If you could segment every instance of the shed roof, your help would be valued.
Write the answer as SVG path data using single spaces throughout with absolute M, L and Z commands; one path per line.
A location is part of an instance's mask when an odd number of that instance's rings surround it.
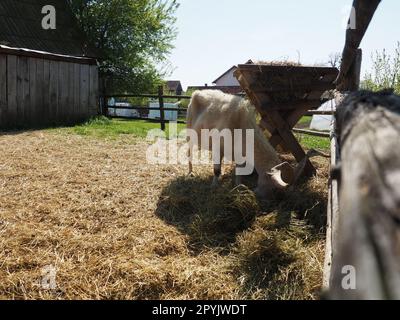
M 0 0 L 0 45 L 16 48 L 20 48 L 40 51 L 57 54 L 80 57 L 97 57 L 96 51 L 88 45 L 87 39 L 83 36 L 83 32 L 79 28 L 77 22 L 66 0 Z M 56 9 L 56 30 L 44 30 L 42 27 L 42 20 L 44 16 L 42 13 L 42 8 L 47 5 L 53 5 Z

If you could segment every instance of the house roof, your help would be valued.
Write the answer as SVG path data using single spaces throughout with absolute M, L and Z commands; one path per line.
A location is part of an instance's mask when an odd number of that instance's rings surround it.
M 179 89 L 179 88 L 182 89 L 182 86 L 180 81 L 178 80 L 169 80 L 171 81 L 167 81 L 166 84 L 169 90 L 171 91 L 175 91 Z
M 14 48 L 20 48 L 46 52 L 56 54 L 80 57 L 97 57 L 96 51 L 88 45 L 87 39 L 83 36 L 83 32 L 79 28 L 77 22 L 66 0 L 0 0 L 0 45 L 3 45 Z M 42 20 L 45 15 L 41 13 L 42 9 L 46 5 L 53 5 L 56 9 L 56 30 L 44 30 L 42 27 Z
M 215 84 L 223 77 L 232 71 L 235 71 L 237 68 L 237 66 L 233 66 L 225 72 L 215 80 L 211 83 Z M 245 64 L 253 64 L 253 62 L 250 58 Z
M 226 75 L 232 71 L 234 71 L 238 68 L 235 66 L 233 66 L 225 72 L 215 80 L 211 83 L 215 84 L 222 78 Z

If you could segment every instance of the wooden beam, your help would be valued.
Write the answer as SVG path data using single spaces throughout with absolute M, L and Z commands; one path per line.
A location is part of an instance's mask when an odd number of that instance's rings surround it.
M 360 85 L 361 74 L 362 56 L 362 51 L 363 50 L 359 49 L 356 51 L 356 55 L 352 65 L 347 73 L 344 77 L 342 81 L 337 86 L 337 90 L 342 91 L 350 91 L 348 92 L 360 90 L 359 89 Z
M 331 174 L 329 184 L 327 213 L 326 236 L 325 256 L 323 274 L 323 288 L 325 292 L 330 288 L 331 276 L 331 271 L 333 259 L 334 251 L 336 254 L 336 247 L 334 241 L 337 237 L 337 232 L 339 220 L 339 213 L 338 182 L 336 178 L 332 174 L 337 167 L 339 163 L 340 156 L 339 151 L 339 146 L 336 134 L 335 135 L 335 128 L 331 133 L 331 160 L 330 164 Z
M 293 128 L 292 131 L 296 133 L 312 135 L 312 136 L 325 137 L 330 137 L 330 133 L 326 132 L 323 132 L 311 130 L 307 130 L 303 129 Z
M 377 8 L 382 0 L 354 0 L 352 13 L 349 19 L 349 25 L 346 34 L 346 40 L 344 49 L 342 55 L 342 61 L 339 75 L 335 82 L 339 89 L 343 82 L 348 76 L 349 72 L 353 65 L 357 55 L 357 51 L 372 19 Z
M 159 110 L 160 108 L 160 118 L 161 130 L 165 131 L 166 130 L 165 117 L 164 105 L 163 90 L 164 90 L 163 85 L 160 85 L 158 88 Z
M 10 48 L 0 47 L 0 54 L 5 54 L 24 57 L 33 58 L 43 59 L 55 61 L 71 62 L 72 63 L 80 64 L 97 65 L 97 60 L 93 58 L 81 57 L 69 56 L 49 53 L 45 52 L 29 50 L 17 48 Z
M 296 138 L 291 131 L 291 129 L 284 119 L 282 117 L 279 112 L 275 111 L 269 111 L 269 115 L 280 135 L 284 143 L 286 148 L 289 149 L 296 159 L 297 162 L 301 162 L 306 155 L 303 149 Z M 304 172 L 306 176 L 310 176 L 314 175 L 316 171 L 311 162 L 307 159 L 305 167 Z
M 348 95 L 337 109 L 337 133 L 339 137 L 341 158 L 340 190 L 339 194 L 340 219 L 337 234 L 333 236 L 338 249 L 333 254 L 333 262 L 329 297 L 333 299 L 400 299 L 400 142 L 400 97 L 387 91 L 378 93 L 362 91 Z
M 157 99 L 159 98 L 159 94 L 158 93 L 156 94 L 124 94 L 117 93 L 115 94 L 109 94 L 102 96 L 105 98 L 150 98 Z M 163 98 L 166 99 L 191 99 L 191 96 L 186 96 L 168 95 L 163 95 Z

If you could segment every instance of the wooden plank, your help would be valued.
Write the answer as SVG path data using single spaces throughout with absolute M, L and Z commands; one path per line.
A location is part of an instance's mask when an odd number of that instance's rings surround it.
M 313 136 L 322 137 L 330 137 L 330 134 L 327 132 L 322 132 L 313 130 L 309 130 L 303 129 L 293 128 L 292 131 L 296 133 L 305 134 Z
M 306 155 L 304 151 L 299 143 L 291 131 L 290 127 L 277 111 L 270 111 L 269 114 L 274 124 L 280 135 L 284 144 L 285 148 L 289 149 L 299 163 L 302 161 Z M 310 176 L 314 175 L 316 171 L 311 162 L 307 159 L 304 171 L 305 175 Z
M 103 95 L 103 98 L 149 98 L 157 99 L 160 96 L 157 94 L 121 94 L 115 93 L 117 94 L 111 94 Z M 167 95 L 163 95 L 163 98 L 166 99 L 191 99 L 191 96 L 185 96 Z
M 75 80 L 74 65 L 73 63 L 68 63 L 67 66 L 68 79 L 66 84 L 67 86 L 67 90 L 68 94 L 67 99 L 67 106 L 66 110 L 67 116 L 66 120 L 68 124 L 72 124 L 76 123 L 76 120 L 74 112 L 74 105 L 75 101 L 74 96 L 74 87 L 76 79 Z
M 328 198 L 327 213 L 326 236 L 325 257 L 324 261 L 323 278 L 323 290 L 325 291 L 329 290 L 330 286 L 331 278 L 331 273 L 334 251 L 336 254 L 336 245 L 333 240 L 337 238 L 337 233 L 339 222 L 339 213 L 338 184 L 337 177 L 333 177 L 332 173 L 339 163 L 340 156 L 339 153 L 339 147 L 337 137 L 334 129 L 331 132 L 331 163 L 330 161 L 331 176 L 329 182 Z
M 17 99 L 17 57 L 9 55 L 7 59 L 7 99 L 8 103 L 7 114 L 7 127 L 11 128 L 15 128 L 17 123 L 18 110 Z
M 58 107 L 57 122 L 60 123 L 66 123 L 68 118 L 68 92 L 69 94 L 68 87 L 68 63 L 64 62 L 59 62 L 59 68 L 58 91 Z
M 45 124 L 44 111 L 44 90 L 45 92 L 44 83 L 44 60 L 42 59 L 36 59 L 36 106 L 34 118 L 35 120 L 34 126 L 44 126 Z
M 8 127 L 7 126 L 7 56 L 3 54 L 0 54 L 0 129 Z
M 112 106 L 108 106 L 108 108 L 123 110 L 132 110 L 145 111 L 156 110 L 160 110 L 160 108 L 141 107 L 137 107 L 133 106 L 132 107 L 118 106 L 119 107 Z M 163 108 L 164 111 L 178 111 L 187 112 L 186 109 L 182 109 L 178 108 L 179 109 L 173 108 Z
M 81 65 L 80 68 L 80 114 L 82 119 L 85 119 L 89 117 L 89 85 L 90 87 L 89 80 L 89 66 L 85 65 Z
M 290 128 L 293 128 L 304 115 L 307 110 L 311 107 L 309 103 L 303 103 L 299 104 L 296 104 L 296 109 L 292 111 L 285 115 L 285 120 Z M 279 131 L 275 129 L 276 130 L 270 131 L 271 135 L 270 142 L 273 146 L 275 149 L 279 144 L 285 151 L 286 149 L 285 145 L 283 142 L 282 138 L 279 133 Z
M 55 61 L 50 61 L 50 78 L 49 91 L 50 99 L 49 116 L 49 120 L 50 124 L 54 125 L 57 123 L 58 115 L 58 106 L 59 74 L 59 62 Z
M 43 63 L 43 106 L 42 110 L 43 124 L 44 125 L 48 126 L 52 124 L 51 117 L 51 112 L 50 108 L 51 108 L 50 86 L 50 61 L 48 60 L 44 60 Z
M 25 57 L 17 57 L 17 88 L 16 86 L 17 94 L 17 106 L 16 127 L 21 128 L 24 122 L 24 100 L 23 102 L 24 95 L 23 84 L 23 80 L 25 69 L 25 61 L 27 65 L 27 62 Z
M 113 116 L 107 116 L 108 118 L 113 119 L 126 119 L 139 120 L 143 120 L 149 122 L 156 123 L 160 123 L 160 120 L 158 119 L 152 119 L 141 117 L 131 117 Z M 176 123 L 181 124 L 186 124 L 186 121 L 176 121 Z
M 99 108 L 98 104 L 99 98 L 98 92 L 99 92 L 98 71 L 98 70 L 97 66 L 90 66 L 90 75 L 89 96 L 89 114 L 90 116 L 94 116 L 99 114 Z
M 345 76 L 341 84 L 337 86 L 337 89 L 341 91 L 354 91 L 359 90 L 361 79 L 362 56 L 362 51 L 363 50 L 359 49 L 356 51 L 356 55 L 352 65 L 351 66 L 349 70 Z
M 239 64 L 238 67 L 241 72 L 249 72 L 253 73 L 255 72 L 269 74 L 291 74 L 295 73 L 301 75 L 320 75 L 338 74 L 338 69 L 330 67 L 313 67 L 303 66 L 273 65 L 245 64 Z
M 159 99 L 160 117 L 161 130 L 165 131 L 166 127 L 165 120 L 164 106 L 163 91 L 163 87 L 161 84 L 158 89 Z
M 340 141 L 341 148 L 340 203 L 340 215 L 339 226 L 335 238 L 338 248 L 333 254 L 333 264 L 329 297 L 333 299 L 400 299 L 400 187 L 400 97 L 386 91 L 378 93 L 360 92 L 349 95 L 337 109 L 337 131 Z M 350 290 L 343 286 L 343 282 L 353 284 Z M 345 276 L 353 281 L 343 281 Z
M 18 107 L 18 123 L 19 127 L 25 127 L 29 126 L 30 120 L 29 116 L 30 114 L 30 79 L 29 66 L 29 62 L 28 58 L 24 57 L 18 57 L 18 78 L 17 85 L 18 97 L 17 101 Z
M 28 125 L 33 126 L 37 125 L 37 121 L 36 123 L 37 118 L 36 117 L 38 113 L 37 108 L 38 110 L 37 101 L 37 81 L 36 77 L 37 63 L 37 59 L 35 58 L 28 58 L 29 72 L 29 82 L 30 98 L 29 109 L 27 112 Z
M 279 93 L 298 94 L 301 98 L 305 93 L 309 93 L 315 91 L 320 92 L 318 98 L 322 95 L 324 91 L 330 90 L 335 88 L 335 85 L 332 83 L 325 83 L 315 81 L 317 82 L 307 83 L 301 82 L 301 83 L 294 85 L 293 84 L 283 85 L 271 83 L 256 82 L 249 85 L 249 89 L 255 93 L 268 93 L 272 95 L 275 93 Z
M 342 60 L 339 74 L 336 83 L 340 89 L 342 83 L 348 76 L 349 71 L 354 63 L 357 54 L 357 50 L 359 47 L 364 36 L 373 17 L 375 12 L 379 5 L 381 0 L 371 0 L 367 1 L 359 0 L 354 0 L 353 5 L 354 10 L 352 12 L 353 15 L 355 12 L 355 17 L 350 16 L 350 21 L 356 24 L 347 29 L 346 34 L 346 40 L 344 49 L 342 55 Z
M 80 106 L 80 65 L 78 64 L 74 64 L 74 79 L 73 94 L 74 98 L 73 107 L 73 112 L 74 118 L 77 122 L 81 121 Z
M 311 110 L 307 111 L 305 115 L 307 116 L 320 115 L 334 115 L 335 113 L 335 111 L 331 110 L 333 111 L 322 111 L 314 110 Z
M 93 65 L 97 65 L 97 60 L 92 58 L 78 57 L 69 56 L 53 54 L 44 52 L 34 51 L 31 50 L 29 51 L 22 49 L 10 48 L 6 48 L 0 47 L 0 54 L 10 55 L 17 56 L 21 56 L 29 58 L 44 59 L 52 61 L 57 61 L 70 62 L 80 64 Z

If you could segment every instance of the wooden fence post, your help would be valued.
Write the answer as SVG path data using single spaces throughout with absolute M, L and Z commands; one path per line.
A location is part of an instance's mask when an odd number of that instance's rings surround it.
M 362 49 L 357 49 L 355 59 L 348 72 L 344 77 L 342 83 L 338 85 L 338 90 L 343 91 L 355 91 L 359 90 L 360 84 L 361 71 L 362 59 Z
M 101 90 L 102 94 L 101 103 L 101 115 L 106 116 L 108 115 L 108 99 L 105 97 L 107 93 L 106 84 L 106 79 L 107 78 L 103 77 L 101 79 Z
M 163 85 L 160 85 L 158 88 L 159 105 L 160 109 L 160 116 L 161 130 L 165 131 L 166 127 L 165 122 L 164 103 L 163 90 Z
M 337 133 L 340 145 L 339 203 L 340 213 L 336 223 L 337 231 L 333 230 L 334 246 L 329 298 L 334 299 L 368 300 L 373 299 L 400 299 L 400 230 L 399 217 L 400 191 L 398 187 L 400 183 L 400 97 L 385 91 L 377 93 L 361 91 L 348 95 L 337 109 Z

